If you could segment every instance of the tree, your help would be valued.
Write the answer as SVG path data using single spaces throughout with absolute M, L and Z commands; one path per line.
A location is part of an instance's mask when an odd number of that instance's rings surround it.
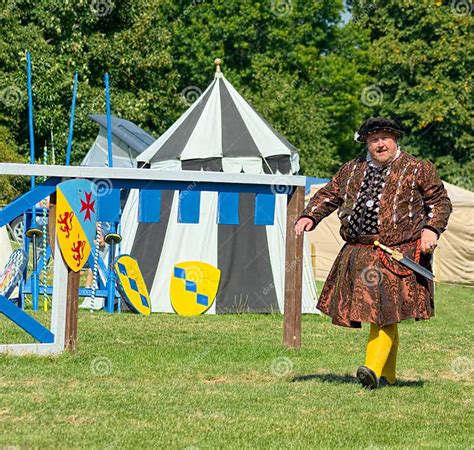
M 383 2 L 357 1 L 352 3 L 353 20 L 361 30 L 370 30 L 370 50 L 369 73 L 373 79 L 373 84 L 367 87 L 366 103 L 370 108 L 371 113 L 398 117 L 409 131 L 403 145 L 413 154 L 430 159 L 437 164 L 440 175 L 447 180 L 473 190 L 474 178 L 472 123 L 472 110 L 473 62 L 474 46 L 471 34 L 473 23 L 470 3 L 461 0 L 445 2 L 439 1 L 388 0 Z
M 1 123 L 8 127 L 16 138 L 20 154 L 26 156 L 29 152 L 27 116 L 26 72 L 25 51 L 30 50 L 32 54 L 36 157 L 42 159 L 42 149 L 50 137 L 50 130 L 54 131 L 58 162 L 64 162 L 68 131 L 74 71 L 79 71 L 79 80 L 72 161 L 76 163 L 82 159 L 97 132 L 97 126 L 86 117 L 92 113 L 105 113 L 104 72 L 109 70 L 111 78 L 111 98 L 113 114 L 128 118 L 148 130 L 163 130 L 177 115 L 175 105 L 180 97 L 175 88 L 178 76 L 174 69 L 169 49 L 170 35 L 164 22 L 155 14 L 152 1 L 134 0 L 116 2 L 66 2 L 55 0 L 39 1 L 7 1 L 0 14 L 1 35 L 0 44 L 0 81 L 2 86 Z
M 18 195 L 26 186 L 26 180 L 18 177 L 8 176 L 9 177 L 2 176 L 0 179 L 0 205 L 3 206 L 10 200 Z M 0 161 L 9 162 L 24 162 L 18 155 L 15 150 L 15 144 L 11 135 L 6 127 L 0 125 Z
M 253 0 L 79 0 L 74 2 L 57 0 L 9 0 L 2 3 L 0 14 L 0 124 L 8 128 L 20 156 L 26 159 L 29 153 L 25 50 L 31 50 L 33 60 L 34 103 L 36 158 L 40 160 L 53 130 L 58 163 L 64 162 L 68 130 L 74 71 L 79 72 L 79 81 L 72 161 L 78 163 L 89 148 L 98 129 L 86 116 L 105 111 L 103 72 L 110 72 L 112 113 L 133 121 L 155 136 L 162 134 L 212 81 L 214 57 L 222 57 L 224 74 L 261 115 L 300 149 L 302 174 L 330 177 L 342 162 L 354 157 L 362 148 L 353 141 L 353 133 L 367 116 L 381 114 L 399 117 L 410 131 L 403 144 L 412 154 L 432 159 L 446 179 L 468 187 L 473 181 L 470 95 L 472 91 L 472 43 L 467 34 L 473 18 L 456 8 L 458 2 L 391 0 L 379 3 L 361 0 L 351 2 L 352 20 L 342 25 L 343 0 L 266 0 L 258 3 Z

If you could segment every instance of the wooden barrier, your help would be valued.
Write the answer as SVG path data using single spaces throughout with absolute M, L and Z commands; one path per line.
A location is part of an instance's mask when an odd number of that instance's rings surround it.
M 160 197 L 159 192 L 163 190 L 176 190 L 189 193 L 191 185 L 193 195 L 182 196 L 180 213 L 184 222 L 197 220 L 195 208 L 199 208 L 199 194 L 203 191 L 217 192 L 221 195 L 227 195 L 238 192 L 255 192 L 258 206 L 255 221 L 256 225 L 269 225 L 273 223 L 275 203 L 275 193 L 282 193 L 288 195 L 285 271 L 285 288 L 283 345 L 288 348 L 298 349 L 301 345 L 301 316 L 303 253 L 303 237 L 294 235 L 294 223 L 304 206 L 304 195 L 305 177 L 296 176 L 186 171 L 173 172 L 148 169 L 105 168 L 74 166 L 53 166 L 0 163 L 0 175 L 53 176 L 33 191 L 26 194 L 0 211 L 0 226 L 4 225 L 32 205 L 48 195 L 54 194 L 56 184 L 70 178 L 86 178 L 99 183 L 105 180 L 112 186 L 109 196 L 101 199 L 104 206 L 104 210 L 99 220 L 106 221 L 117 214 L 111 206 L 119 204 L 118 189 L 138 189 L 144 193 L 139 198 L 155 203 Z M 22 344 L 8 344 L 0 345 L 0 353 L 23 354 L 29 353 L 44 354 L 52 354 L 75 349 L 77 341 L 77 315 L 79 280 L 79 274 L 68 270 L 61 255 L 56 238 L 54 238 L 54 274 L 51 331 L 54 336 L 54 343 Z M 227 211 L 217 220 L 228 221 L 236 216 Z M 144 220 L 159 220 L 156 214 L 144 214 Z M 54 237 L 55 231 L 54 222 L 50 220 L 50 229 Z M 54 214 L 55 200 L 53 195 L 50 214 Z

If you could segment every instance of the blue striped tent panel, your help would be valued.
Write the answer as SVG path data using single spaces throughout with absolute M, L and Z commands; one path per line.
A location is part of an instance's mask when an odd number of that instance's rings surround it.
M 275 194 L 256 194 L 255 207 L 255 225 L 274 225 L 275 207 Z
M 239 192 L 219 192 L 218 197 L 218 208 L 217 223 L 220 224 L 239 225 Z
M 147 223 L 156 223 L 160 221 L 161 201 L 161 190 L 143 189 L 139 190 L 138 222 Z
M 201 198 L 200 191 L 184 190 L 179 193 L 178 220 L 179 223 L 199 223 L 200 207 L 200 202 Z
M 97 184 L 97 189 L 98 209 L 97 220 L 101 222 L 118 222 L 120 219 L 120 210 L 121 206 L 120 201 L 120 189 L 110 189 L 110 187 L 106 187 L 101 183 L 105 183 L 101 180 L 95 183 Z

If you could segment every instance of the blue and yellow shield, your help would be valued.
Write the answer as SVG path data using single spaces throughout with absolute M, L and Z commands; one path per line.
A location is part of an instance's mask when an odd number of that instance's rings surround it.
M 81 270 L 88 258 L 93 246 L 96 233 L 97 202 L 95 185 L 92 181 L 78 179 L 63 182 L 57 185 L 56 226 L 56 233 L 58 237 L 58 242 L 64 259 L 69 268 L 75 272 Z
M 133 311 L 145 315 L 150 315 L 151 309 L 149 294 L 144 280 L 138 264 L 137 260 L 129 255 L 122 255 L 115 259 L 113 266 L 117 279 L 117 287 L 122 297 L 131 309 Z
M 208 310 L 214 302 L 218 287 L 221 273 L 219 269 L 207 263 L 194 261 L 180 262 L 174 266 L 171 278 L 170 291 L 171 304 L 176 313 L 183 316 L 194 316 L 202 314 Z

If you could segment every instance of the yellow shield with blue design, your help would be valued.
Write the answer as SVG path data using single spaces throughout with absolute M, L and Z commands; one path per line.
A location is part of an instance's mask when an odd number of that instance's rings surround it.
M 76 179 L 63 182 L 57 185 L 56 192 L 57 196 L 56 213 L 56 232 L 60 249 L 64 259 L 69 268 L 75 272 L 80 271 L 86 262 L 94 245 L 96 233 L 97 205 L 96 188 L 94 183 L 88 180 Z
M 178 315 L 187 316 L 196 316 L 205 313 L 212 305 L 215 299 L 217 292 L 221 273 L 219 269 L 207 263 L 196 261 L 187 261 L 174 265 L 170 286 L 170 295 L 172 307 Z
M 122 255 L 115 259 L 113 266 L 117 279 L 117 286 L 122 298 L 125 301 L 132 311 L 144 315 L 150 315 L 151 311 L 151 307 L 149 295 L 145 282 L 138 264 L 137 260 L 129 255 Z

